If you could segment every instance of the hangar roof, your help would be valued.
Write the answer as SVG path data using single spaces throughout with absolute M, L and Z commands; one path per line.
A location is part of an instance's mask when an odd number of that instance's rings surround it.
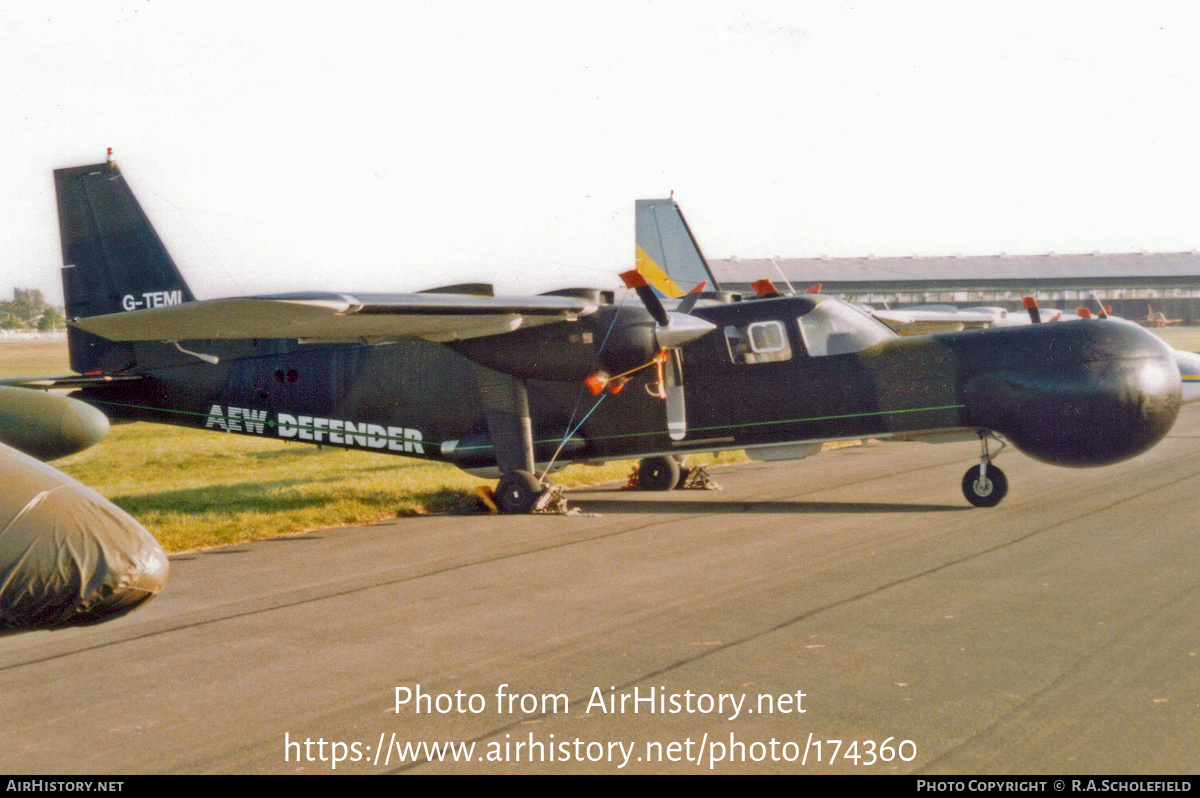
M 1194 278 L 1200 282 L 1200 251 L 1175 253 L 1124 253 L 952 256 L 776 258 L 776 262 L 789 280 L 807 283 L 868 283 L 1033 280 L 1037 281 L 1142 278 Z M 764 277 L 775 279 L 779 274 L 770 258 L 739 259 L 729 258 L 708 261 L 716 277 L 722 283 L 748 283 Z

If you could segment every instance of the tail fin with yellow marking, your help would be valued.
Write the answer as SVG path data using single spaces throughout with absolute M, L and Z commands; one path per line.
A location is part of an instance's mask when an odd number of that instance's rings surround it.
M 710 290 L 719 291 L 720 287 L 715 279 L 678 206 L 672 198 L 649 200 L 637 200 L 635 204 L 636 230 L 636 268 L 650 285 L 669 298 L 679 298 L 701 282 L 707 282 Z

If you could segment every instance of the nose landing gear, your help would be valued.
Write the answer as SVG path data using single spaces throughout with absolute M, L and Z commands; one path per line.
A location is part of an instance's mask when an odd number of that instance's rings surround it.
M 993 455 L 989 451 L 988 441 L 992 433 L 980 432 L 981 450 L 980 465 L 971 467 L 963 477 L 962 488 L 965 497 L 975 507 L 995 507 L 1006 496 L 1008 489 L 1007 479 L 1002 470 L 992 464 L 992 460 L 1002 452 L 1006 445 L 1003 440 L 997 438 L 1001 446 Z

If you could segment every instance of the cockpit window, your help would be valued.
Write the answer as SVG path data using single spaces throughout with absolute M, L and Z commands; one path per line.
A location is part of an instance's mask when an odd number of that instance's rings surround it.
M 787 347 L 786 334 L 781 323 L 775 321 L 750 324 L 748 328 L 752 350 L 758 353 L 773 353 L 782 351 Z
M 894 337 L 894 333 L 882 323 L 839 301 L 826 300 L 817 304 L 813 310 L 798 319 L 801 335 L 809 354 L 813 356 L 830 356 L 858 352 Z
M 730 357 L 735 364 L 744 364 L 787 361 L 793 356 L 784 325 L 780 321 L 771 320 L 741 325 L 727 325 L 725 331 Z

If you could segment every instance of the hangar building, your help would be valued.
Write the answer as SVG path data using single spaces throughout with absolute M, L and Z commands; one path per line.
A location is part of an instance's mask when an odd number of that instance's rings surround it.
M 751 292 L 750 283 L 766 277 L 779 285 L 781 272 L 799 292 L 818 282 L 824 292 L 854 302 L 881 305 L 953 304 L 959 307 L 988 306 L 1019 307 L 1022 296 L 1035 295 L 1042 306 L 1072 309 L 1093 296 L 1113 308 L 1113 313 L 1129 319 L 1145 318 L 1149 307 L 1190 324 L 1200 322 L 1200 251 L 1176 253 L 1073 254 L 907 257 L 732 258 L 708 261 L 723 289 Z

